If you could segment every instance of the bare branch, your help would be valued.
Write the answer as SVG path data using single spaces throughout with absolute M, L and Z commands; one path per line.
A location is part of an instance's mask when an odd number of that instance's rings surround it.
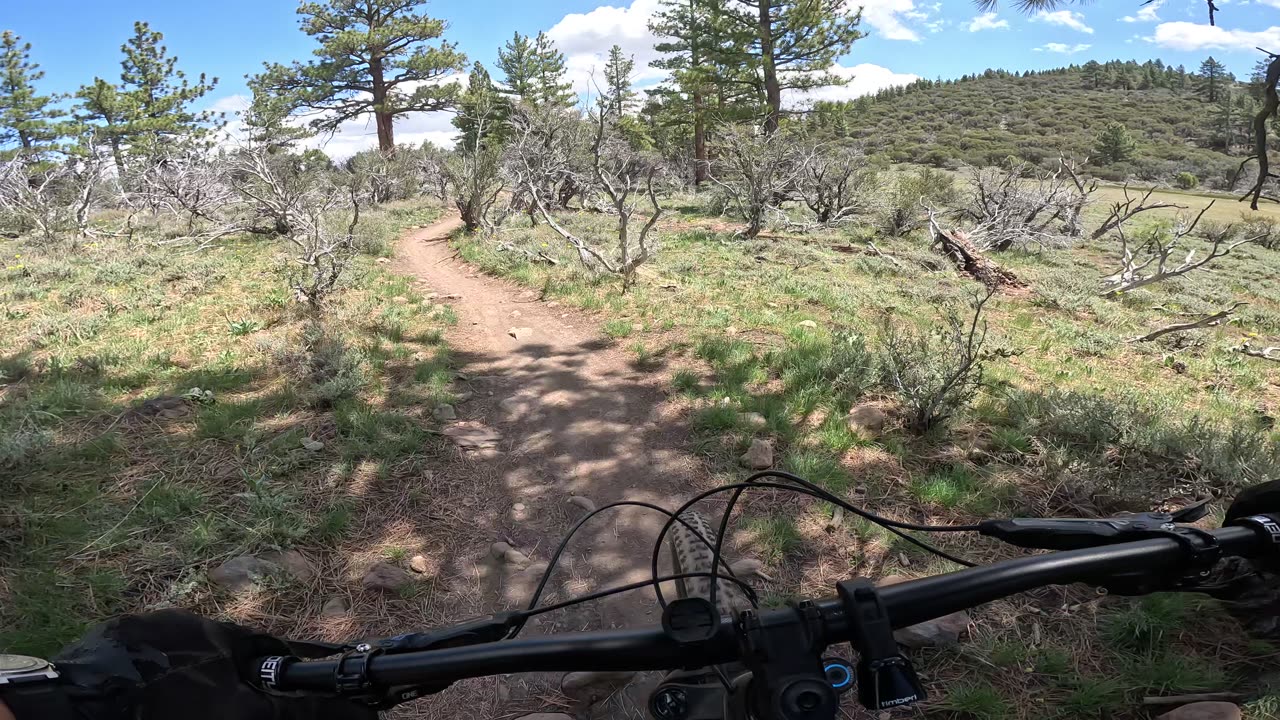
M 1203 317 L 1195 321 L 1184 323 L 1178 323 L 1164 327 L 1140 337 L 1133 338 L 1130 342 L 1145 342 L 1152 341 L 1167 334 L 1217 326 L 1228 319 L 1239 307 L 1248 304 L 1244 302 L 1236 302 L 1229 308 Z

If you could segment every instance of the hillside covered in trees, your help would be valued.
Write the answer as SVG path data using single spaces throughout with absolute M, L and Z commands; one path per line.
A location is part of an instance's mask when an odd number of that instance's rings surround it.
M 1240 83 L 1211 57 L 1194 72 L 1159 61 L 1090 63 L 1045 71 L 1023 73 L 994 70 L 953 80 L 924 80 L 847 102 L 817 104 L 811 122 L 837 135 L 859 140 L 868 151 L 896 162 L 916 162 L 945 167 L 960 164 L 983 166 L 999 164 L 1011 156 L 1041 164 L 1055 162 L 1060 154 L 1081 158 L 1090 156 L 1092 173 L 1114 180 L 1129 178 L 1169 182 L 1181 172 L 1193 173 L 1206 186 L 1225 189 L 1252 145 L 1251 120 L 1256 110 L 1258 78 Z M 1132 142 L 1111 154 L 1100 148 L 1099 137 L 1112 123 L 1122 125 Z

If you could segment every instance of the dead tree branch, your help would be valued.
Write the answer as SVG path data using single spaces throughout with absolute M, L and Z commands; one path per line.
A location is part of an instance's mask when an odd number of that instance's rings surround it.
M 1159 329 L 1140 337 L 1134 338 L 1129 342 L 1145 342 L 1152 341 L 1167 334 L 1217 326 L 1227 320 L 1239 307 L 1248 304 L 1244 302 L 1236 302 L 1231 307 L 1190 322 L 1173 324 Z
M 1121 249 L 1121 270 L 1103 279 L 1104 286 L 1103 297 L 1115 297 L 1122 293 L 1186 274 L 1205 266 L 1216 258 L 1225 256 L 1239 246 L 1259 240 L 1265 235 L 1257 235 L 1231 242 L 1236 229 L 1231 226 L 1210 234 L 1211 247 L 1207 253 L 1197 259 L 1197 252 L 1193 247 L 1177 265 L 1171 262 L 1180 242 L 1192 233 L 1204 215 L 1214 205 L 1212 201 L 1189 221 L 1181 217 L 1172 228 L 1157 227 L 1150 230 L 1142 240 L 1135 245 L 1130 242 L 1122 224 L 1116 227 Z M 1154 270 L 1146 270 L 1154 265 Z
M 1248 356 L 1274 361 L 1280 362 L 1280 346 L 1270 346 L 1258 349 L 1253 348 L 1249 341 L 1245 340 L 1240 346 L 1236 348 L 1236 351 Z
M 1109 215 L 1103 222 L 1090 236 L 1090 241 L 1096 241 L 1108 233 L 1118 228 L 1138 214 L 1152 210 L 1166 208 L 1187 209 L 1185 206 L 1157 201 L 1147 204 L 1156 188 L 1149 189 L 1140 197 L 1131 197 L 1127 183 L 1123 188 L 1125 202 L 1113 202 Z

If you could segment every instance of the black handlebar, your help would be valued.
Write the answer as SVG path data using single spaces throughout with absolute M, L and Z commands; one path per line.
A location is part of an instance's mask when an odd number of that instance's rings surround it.
M 735 628 L 724 622 L 714 638 L 692 645 L 680 645 L 659 627 L 562 634 L 390 655 L 373 655 L 366 658 L 349 658 L 342 670 L 362 675 L 377 686 L 443 686 L 462 679 L 517 672 L 599 670 L 662 670 L 699 667 L 735 661 L 739 652 Z M 1155 538 L 1100 547 L 1035 555 L 883 587 L 878 593 L 894 627 L 901 628 L 1045 585 L 1098 581 L 1138 570 L 1146 574 L 1184 574 L 1189 569 L 1186 545 L 1171 538 Z M 339 660 L 300 661 L 289 657 L 271 667 L 272 685 L 281 690 L 334 692 Z M 1253 557 L 1275 552 L 1280 537 L 1260 524 L 1225 528 L 1204 534 L 1212 537 L 1223 556 Z M 830 598 L 818 602 L 828 645 L 851 640 L 852 630 L 840 599 Z M 792 613 L 788 610 L 762 611 L 762 617 Z

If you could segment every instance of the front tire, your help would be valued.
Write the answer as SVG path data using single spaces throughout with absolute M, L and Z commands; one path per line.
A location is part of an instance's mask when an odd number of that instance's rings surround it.
M 713 572 L 714 546 L 718 535 L 698 512 L 688 511 L 681 516 L 689 526 L 677 521 L 673 526 L 668 542 L 671 552 L 674 574 Z M 722 615 L 734 615 L 753 606 L 739 584 L 724 580 L 714 580 L 718 583 L 716 591 L 716 604 Z M 711 577 L 704 576 L 676 579 L 677 593 L 680 598 L 699 597 L 710 600 Z M 723 565 L 720 570 L 721 574 L 728 574 Z

